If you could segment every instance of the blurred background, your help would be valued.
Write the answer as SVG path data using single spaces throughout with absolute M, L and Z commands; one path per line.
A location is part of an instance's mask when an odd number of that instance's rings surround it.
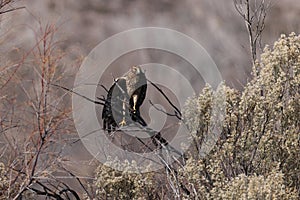
M 5 51 L 5 49 L 10 47 L 19 48 L 32 48 L 33 44 L 36 39 L 36 30 L 38 30 L 39 24 L 54 23 L 59 27 L 58 33 L 56 35 L 62 42 L 59 44 L 66 53 L 67 64 L 79 58 L 83 58 L 99 43 L 112 35 L 128 29 L 149 26 L 155 26 L 173 29 L 181 32 L 193 38 L 201 44 L 208 52 L 216 63 L 228 85 L 239 89 L 246 83 L 251 71 L 251 63 L 249 51 L 248 38 L 244 22 L 235 9 L 231 0 L 189 0 L 185 1 L 173 0 L 154 0 L 150 1 L 142 0 L 87 0 L 83 1 L 67 0 L 30 0 L 17 2 L 20 6 L 24 6 L 27 8 L 3 15 L 1 15 L 1 34 L 14 39 L 8 44 L 2 44 L 1 49 Z M 266 26 L 262 38 L 263 44 L 271 44 L 283 33 L 289 34 L 291 32 L 299 33 L 300 25 L 299 21 L 300 9 L 300 3 L 296 0 L 273 0 L 271 9 L 268 13 L 266 20 Z M 12 52 L 9 56 L 13 58 L 16 53 Z M 173 59 L 170 57 L 163 60 Z

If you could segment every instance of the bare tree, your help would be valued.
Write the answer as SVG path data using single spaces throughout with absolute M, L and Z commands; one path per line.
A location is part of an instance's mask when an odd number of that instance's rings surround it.
M 251 57 L 253 66 L 254 66 L 257 59 L 258 51 L 259 48 L 261 48 L 261 43 L 262 33 L 265 27 L 265 22 L 266 16 L 268 11 L 271 6 L 271 0 L 233 0 L 234 5 L 236 10 L 244 20 L 247 30 L 249 38 L 249 44 L 251 53 Z
M 26 8 L 22 6 L 20 7 L 14 7 L 13 4 L 15 1 L 13 0 L 0 0 L 0 15 L 6 13 L 14 11 L 19 9 Z
M 7 167 L 7 175 L 9 182 L 5 192 L 2 196 L 8 199 L 20 199 L 30 196 L 40 196 L 49 197 L 52 199 L 79 199 L 78 192 L 72 189 L 67 182 L 63 179 L 55 177 L 55 173 L 60 173 L 77 181 L 83 187 L 80 179 L 64 167 L 64 161 L 68 159 L 65 153 L 64 149 L 70 142 L 69 135 L 75 132 L 71 118 L 71 108 L 65 102 L 67 94 L 59 92 L 51 86 L 51 83 L 63 81 L 65 74 L 65 69 L 62 60 L 65 54 L 59 49 L 57 40 L 55 34 L 59 28 L 53 24 L 48 24 L 44 26 L 40 22 L 40 28 L 35 32 L 36 36 L 36 42 L 33 47 L 29 52 L 25 52 L 26 59 L 18 65 L 18 69 L 8 74 L 1 85 L 3 90 L 6 94 L 3 98 L 3 104 L 0 108 L 0 122 L 1 144 L 3 141 L 4 147 L 0 149 L 1 160 Z

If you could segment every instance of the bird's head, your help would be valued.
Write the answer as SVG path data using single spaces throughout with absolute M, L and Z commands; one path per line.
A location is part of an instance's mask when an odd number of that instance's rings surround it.
M 134 74 L 139 74 L 143 73 L 143 72 L 140 66 L 133 66 L 132 65 L 131 70 Z

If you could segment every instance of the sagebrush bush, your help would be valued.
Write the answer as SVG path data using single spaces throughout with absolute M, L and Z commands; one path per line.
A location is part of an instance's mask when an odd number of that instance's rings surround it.
M 259 175 L 255 175 L 246 176 L 245 174 L 241 174 L 234 178 L 230 181 L 226 182 L 222 187 L 216 187 L 210 191 L 210 197 L 213 199 L 238 199 L 249 200 L 249 199 L 253 200 L 257 199 L 261 200 L 268 199 L 282 199 L 289 200 L 298 199 L 297 193 L 293 190 L 285 186 L 283 176 L 284 178 L 284 174 L 278 171 L 274 170 L 270 174 L 266 176 Z
M 220 137 L 216 144 L 207 156 L 201 157 L 199 150 L 203 144 L 205 136 L 211 134 L 209 127 L 211 122 L 214 93 L 211 87 L 207 85 L 199 96 L 192 97 L 187 101 L 183 111 L 184 121 L 191 134 L 192 145 L 186 154 L 191 156 L 182 167 L 178 169 L 176 182 L 181 189 L 184 184 L 184 189 L 189 192 L 181 192 L 180 197 L 184 199 L 295 199 L 300 198 L 300 129 L 300 37 L 293 33 L 288 36 L 282 35 L 272 48 L 267 46 L 261 56 L 261 60 L 257 62 L 253 69 L 253 78 L 241 92 L 230 88 L 224 84 L 220 87 L 226 99 L 226 114 Z M 134 175 L 115 171 L 103 166 L 96 169 L 96 179 L 94 183 L 99 197 L 103 195 L 116 198 L 126 193 L 126 197 L 147 199 L 146 193 L 138 189 L 139 185 L 146 184 L 142 187 L 150 191 L 158 187 L 155 176 L 138 174 Z M 157 196 L 163 198 L 174 191 L 167 190 Z
M 4 165 L 4 163 L 0 162 L 0 200 L 4 200 L 9 199 L 9 196 L 12 196 L 17 194 L 19 189 L 19 184 L 18 182 L 14 182 L 9 178 L 11 178 L 9 172 L 10 174 L 10 172 L 7 166 Z M 26 197 L 30 197 L 27 195 L 26 196 L 25 194 L 26 199 L 30 199 Z
M 266 177 L 279 166 L 279 170 L 283 177 L 284 182 L 282 184 L 289 187 L 287 190 L 292 191 L 295 187 L 300 193 L 299 186 L 300 175 L 299 172 L 300 160 L 299 115 L 300 111 L 299 106 L 300 66 L 300 37 L 293 33 L 287 37 L 283 35 L 274 45 L 273 49 L 266 47 L 261 57 L 261 62 L 258 62 L 253 72 L 253 79 L 246 86 L 244 90 L 241 94 L 239 92 L 224 86 L 226 97 L 226 115 L 222 133 L 217 145 L 208 157 L 203 159 L 206 164 L 207 174 L 203 177 L 211 182 L 212 188 L 221 188 L 228 182 L 242 174 L 247 177 Z M 209 123 L 201 120 L 209 119 L 210 112 L 203 112 L 203 108 L 210 107 L 211 100 L 207 101 L 203 101 L 203 94 L 189 100 L 186 107 L 185 118 L 192 133 L 197 133 L 195 138 L 192 134 L 192 137 L 197 139 L 206 134 L 205 129 L 197 128 L 199 124 L 202 128 Z M 210 93 L 205 88 L 206 98 L 211 98 Z M 197 145 L 201 147 L 201 139 Z
M 114 161 L 109 161 L 104 165 L 99 166 L 96 170 L 96 181 L 94 182 L 96 189 L 96 196 L 100 199 L 113 199 L 115 198 L 132 200 L 130 199 L 153 199 L 157 198 L 155 193 L 156 189 L 156 185 L 154 183 L 155 178 L 153 173 L 139 173 L 141 170 L 134 161 L 132 162 L 126 161 L 123 163 L 117 160 L 112 160 Z M 115 169 L 108 167 L 113 165 Z M 120 170 L 114 170 L 118 168 Z
M 6 176 L 6 171 L 5 166 L 4 164 L 0 162 L 0 199 L 4 199 L 5 195 L 4 197 L 5 194 L 4 194 L 8 187 L 9 182 L 8 181 L 7 177 Z

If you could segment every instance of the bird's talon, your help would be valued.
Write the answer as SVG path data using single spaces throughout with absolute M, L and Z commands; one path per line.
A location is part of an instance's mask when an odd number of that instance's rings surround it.
M 119 124 L 119 126 L 126 126 L 126 122 L 124 118 Z

